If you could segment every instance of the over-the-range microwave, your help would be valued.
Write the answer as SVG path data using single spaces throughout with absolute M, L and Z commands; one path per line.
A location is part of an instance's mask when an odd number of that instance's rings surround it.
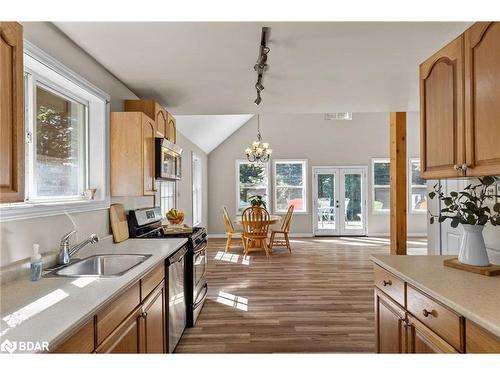
M 155 175 L 156 179 L 165 180 L 177 180 L 181 178 L 181 158 L 182 148 L 174 144 L 163 138 L 155 138 Z

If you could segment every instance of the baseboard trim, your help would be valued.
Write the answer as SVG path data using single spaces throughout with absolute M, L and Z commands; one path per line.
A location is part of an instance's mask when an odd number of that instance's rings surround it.
M 370 237 L 390 237 L 390 233 L 368 233 L 367 236 Z M 407 237 L 427 237 L 427 233 L 407 233 Z
M 289 233 L 289 237 L 292 238 L 296 238 L 313 237 L 313 234 L 311 233 Z M 214 239 L 221 238 L 225 238 L 228 236 L 225 234 L 208 234 L 208 238 L 212 238 Z

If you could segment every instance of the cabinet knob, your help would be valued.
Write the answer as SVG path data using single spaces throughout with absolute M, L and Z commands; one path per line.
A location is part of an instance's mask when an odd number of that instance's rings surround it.
M 462 164 L 461 168 L 463 172 L 464 172 L 468 169 L 469 165 L 465 163 L 463 164 Z
M 387 280 L 383 280 L 383 285 L 386 286 L 390 286 L 392 285 L 392 281 L 391 280 L 385 281 Z
M 462 167 L 460 165 L 456 164 L 453 166 L 454 170 L 458 171 L 462 169 Z
M 423 309 L 422 313 L 424 316 L 425 317 L 429 317 L 427 316 L 433 317 L 433 310 L 429 311 L 425 309 Z
M 139 315 L 143 318 L 146 318 L 148 314 L 146 313 L 148 312 L 143 312 Z

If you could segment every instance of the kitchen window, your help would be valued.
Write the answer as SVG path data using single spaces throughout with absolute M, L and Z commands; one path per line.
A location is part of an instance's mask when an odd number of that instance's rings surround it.
M 390 210 L 390 159 L 372 159 L 372 184 L 373 188 L 372 193 L 372 209 L 374 213 L 388 213 Z
M 260 195 L 266 203 L 267 210 L 269 207 L 269 186 L 268 188 L 269 163 L 252 163 L 245 160 L 237 160 L 236 163 L 236 213 L 241 214 L 243 210 L 250 206 L 250 197 L 254 195 Z
M 193 211 L 193 226 L 200 225 L 202 221 L 202 166 L 200 157 L 194 153 L 192 153 L 192 179 L 193 187 L 192 185 L 193 193 L 192 199 Z
M 110 198 L 108 180 L 108 111 L 109 96 L 44 52 L 28 42 L 24 41 L 25 146 L 25 200 L 21 202 L 0 205 L 2 221 L 106 208 L 109 207 Z
M 160 206 L 162 217 L 165 217 L 168 211 L 173 208 L 177 208 L 177 185 L 176 181 L 157 181 L 157 187 L 159 192 L 159 196 Z
M 409 161 L 409 203 L 410 213 L 427 213 L 427 186 L 426 181 L 422 179 L 420 174 L 421 172 L 420 159 L 416 158 L 411 158 Z
M 285 213 L 288 209 L 290 205 L 294 205 L 294 212 L 299 213 L 307 213 L 307 195 L 306 191 L 307 181 L 307 160 L 273 160 L 274 189 L 274 195 L 273 200 L 275 213 Z

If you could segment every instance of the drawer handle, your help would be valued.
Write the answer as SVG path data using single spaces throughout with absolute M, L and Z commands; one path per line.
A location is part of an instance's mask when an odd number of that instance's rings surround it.
M 387 280 L 383 280 L 383 286 L 390 286 L 392 285 L 392 281 L 391 280 L 385 281 Z
M 433 317 L 434 315 L 434 310 L 429 311 L 425 309 L 423 309 L 422 313 L 424 316 L 425 317 L 429 317 L 427 316 Z

